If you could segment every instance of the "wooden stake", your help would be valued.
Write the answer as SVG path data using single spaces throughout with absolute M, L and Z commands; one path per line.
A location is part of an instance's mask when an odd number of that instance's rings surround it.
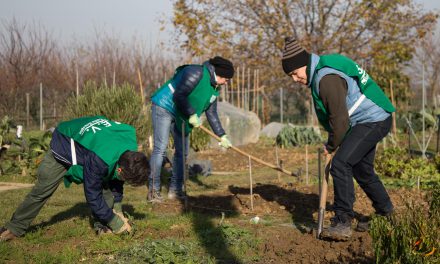
M 255 112 L 256 112 L 256 89 L 257 91 L 256 82 L 256 70 L 254 70 L 253 79 L 253 100 L 252 111 Z
M 230 91 L 231 95 L 231 99 L 230 103 L 233 105 L 234 105 L 234 101 L 235 97 L 234 92 L 234 83 L 232 79 L 231 82 L 231 87 Z
M 245 82 L 245 66 L 243 66 L 242 71 L 242 103 L 241 105 L 243 110 L 245 110 L 245 97 L 246 93 Z
M 183 174 L 185 199 L 184 203 L 185 209 L 186 211 L 188 207 L 187 190 L 187 179 L 186 160 L 186 154 L 185 156 L 186 150 L 185 131 L 185 122 L 182 122 L 182 128 L 181 126 L 182 132 L 182 152 Z
M 276 163 L 278 167 L 282 167 L 280 165 L 280 162 L 278 154 L 278 148 L 276 143 L 275 145 L 275 149 L 276 159 Z M 281 179 L 280 172 L 277 172 L 278 180 L 278 182 L 281 182 Z
M 256 80 L 257 78 L 256 83 L 257 90 L 256 101 L 256 112 L 258 117 L 260 117 L 259 109 L 260 101 L 259 103 L 260 95 L 259 78 L 259 70 L 257 70 L 256 75 Z M 264 124 L 264 121 L 261 122 Z
M 396 118 L 395 112 L 393 112 L 392 115 L 392 127 L 394 138 L 398 139 L 397 138 Z M 390 83 L 390 94 L 392 105 L 396 107 L 397 108 L 395 104 L 394 96 L 393 91 L 393 81 L 391 78 Z
M 40 83 L 40 130 L 43 130 L 43 90 L 42 83 Z
M 264 126 L 268 120 L 266 120 L 265 114 L 265 110 L 264 93 L 264 86 L 262 86 L 261 89 L 261 111 L 262 115 L 263 125 Z M 258 70 L 258 82 L 260 82 L 260 75 Z M 260 86 L 260 85 L 261 84 L 257 85 Z
M 306 175 L 306 185 L 309 185 L 309 175 L 308 160 L 308 144 L 306 144 L 305 147 L 305 159 Z
M 138 74 L 138 78 L 139 82 L 140 93 L 142 101 L 142 105 L 144 106 L 145 105 L 145 101 L 143 87 L 142 79 L 140 69 L 137 70 Z
M 254 208 L 253 205 L 253 184 L 252 173 L 252 169 L 251 156 L 248 157 L 249 161 L 249 170 L 250 184 L 250 188 L 251 204 L 251 210 L 252 212 Z
M 248 68 L 247 70 L 247 74 L 248 78 L 247 81 L 247 85 L 246 102 L 246 110 L 249 111 L 250 111 L 250 68 Z
M 79 90 L 79 78 L 78 67 L 76 63 L 76 94 L 77 102 L 78 104 Z
M 26 93 L 26 128 L 29 129 L 29 125 L 30 111 L 30 94 L 28 93 Z
M 241 100 L 240 95 L 240 67 L 237 67 L 237 107 L 240 108 L 240 104 Z

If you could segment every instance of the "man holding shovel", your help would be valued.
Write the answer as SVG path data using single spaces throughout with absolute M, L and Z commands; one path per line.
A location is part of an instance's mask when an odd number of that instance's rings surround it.
M 149 178 L 149 189 L 147 200 L 153 202 L 159 202 L 163 201 L 160 191 L 161 186 L 160 177 L 161 169 L 170 133 L 171 132 L 173 137 L 175 150 L 173 162 L 173 170 L 168 195 L 168 199 L 182 199 L 186 197 L 183 191 L 184 171 L 184 158 L 187 154 L 188 148 L 188 136 L 194 126 L 198 128 L 201 124 L 200 115 L 205 112 L 208 121 L 215 134 L 221 138 L 220 145 L 227 148 L 232 146 L 220 122 L 217 112 L 218 88 L 234 76 L 234 65 L 228 60 L 217 56 L 199 65 L 182 65 L 175 70 L 174 76 L 155 92 L 151 97 L 152 103 L 153 136 L 154 146 L 150 162 L 151 170 Z
M 382 183 L 374 171 L 374 163 L 376 144 L 390 132 L 391 122 L 391 114 L 395 109 L 385 94 L 363 69 L 350 59 L 344 56 L 337 54 L 319 56 L 315 54 L 311 54 L 304 50 L 295 39 L 286 37 L 282 60 L 283 71 L 296 82 L 310 87 L 317 116 L 320 123 L 328 132 L 328 140 L 324 148 L 324 153 L 328 155 L 334 155 L 331 162 L 330 173 L 333 177 L 334 187 L 334 202 L 333 207 L 335 214 L 330 227 L 321 234 L 322 237 L 335 240 L 346 240 L 352 236 L 351 223 L 354 216 L 353 206 L 355 199 L 355 192 L 352 178 L 353 176 L 372 202 L 377 214 L 382 215 L 390 215 L 393 210 L 393 205 Z
M 54 131 L 49 150 L 40 164 L 37 173 L 37 182 L 31 191 L 16 210 L 11 219 L 4 227 L 0 228 L 0 241 L 10 240 L 25 234 L 31 223 L 35 218 L 43 206 L 52 195 L 63 180 L 67 188 L 73 183 L 79 184 L 83 182 L 85 198 L 96 220 L 94 228 L 99 233 L 111 233 L 120 234 L 132 231 L 127 219 L 123 216 L 121 203 L 123 196 L 123 188 L 124 182 L 136 186 L 144 184 L 149 172 L 149 165 L 146 156 L 142 153 L 137 151 L 137 145 L 135 129 L 131 126 L 121 123 L 112 121 L 102 116 L 80 118 L 60 123 Z

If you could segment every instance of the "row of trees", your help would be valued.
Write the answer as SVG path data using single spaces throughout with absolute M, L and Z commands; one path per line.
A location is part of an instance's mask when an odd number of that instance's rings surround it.
M 30 114 L 37 119 L 39 106 L 39 84 L 43 83 L 45 108 L 52 108 L 55 103 L 62 108 L 68 96 L 75 94 L 78 86 L 80 93 L 86 81 L 93 81 L 99 86 L 119 85 L 126 82 L 138 87 L 141 79 L 147 96 L 166 78 L 170 76 L 175 65 L 166 55 L 158 45 L 149 45 L 134 38 L 132 42 L 126 43 L 113 36 L 97 31 L 95 35 L 95 39 L 87 43 L 74 42 L 66 46 L 61 46 L 59 41 L 52 36 L 44 27 L 38 24 L 27 25 L 19 23 L 15 20 L 1 22 L 0 29 L 0 115 L 23 116 L 26 112 L 26 93 L 30 93 Z
M 175 0 L 172 20 L 176 33 L 176 43 L 182 43 L 176 60 L 169 59 L 164 51 L 166 47 L 146 43 L 135 38 L 129 42 L 123 42 L 117 37 L 96 30 L 94 39 L 84 43 L 74 42 L 64 46 L 39 24 L 23 25 L 15 21 L 0 21 L 0 115 L 22 116 L 26 110 L 26 92 L 31 94 L 30 113 L 37 118 L 38 104 L 38 87 L 41 82 L 45 88 L 44 97 L 52 109 L 55 101 L 61 108 L 68 95 L 75 94 L 78 85 L 80 91 L 86 81 L 91 80 L 103 87 L 127 82 L 138 87 L 140 75 L 147 96 L 172 73 L 176 65 L 184 63 L 199 63 L 209 57 L 220 55 L 231 59 L 236 65 L 259 70 L 260 85 L 265 87 L 263 97 L 273 99 L 268 106 L 274 114 L 279 113 L 279 88 L 285 88 L 283 103 L 286 116 L 308 116 L 312 110 L 309 92 L 287 79 L 282 70 L 280 60 L 285 36 L 295 36 L 308 50 L 319 54 L 335 52 L 347 55 L 361 64 L 388 93 L 392 79 L 396 104 L 401 108 L 407 105 L 413 94 L 409 84 L 420 86 L 422 64 L 424 64 L 426 84 L 434 106 L 438 105 L 440 57 L 440 46 L 433 34 L 438 16 L 435 12 L 424 11 L 411 0 L 319 0 L 315 1 L 303 0 L 264 1 L 244 0 L 213 1 L 209 0 Z
M 269 88 L 265 91 L 276 90 L 281 87 L 290 88 L 294 85 L 284 76 L 280 61 L 285 37 L 290 36 L 296 37 L 307 50 L 318 54 L 339 53 L 349 56 L 363 66 L 385 91 L 389 93 L 390 80 L 393 80 L 394 92 L 396 103 L 399 107 L 407 104 L 411 94 L 409 88 L 409 74 L 405 74 L 408 64 L 413 58 L 416 50 L 434 29 L 439 15 L 430 11 L 425 11 L 412 0 L 286 0 L 279 1 L 241 0 L 214 1 L 210 0 L 175 0 L 174 5 L 174 21 L 178 39 L 184 39 L 182 47 L 195 56 L 216 53 L 232 58 L 236 62 L 245 62 L 248 66 L 260 69 L 262 84 Z M 290 101 L 286 101 L 285 106 L 295 108 L 305 116 L 310 108 L 309 93 L 299 88 L 289 90 Z M 431 68 L 433 74 L 439 74 L 434 67 L 438 67 L 433 64 Z M 432 85 L 432 93 L 438 93 L 437 86 Z M 411 66 L 413 76 L 415 71 L 422 71 Z M 433 77 L 432 82 L 437 83 Z

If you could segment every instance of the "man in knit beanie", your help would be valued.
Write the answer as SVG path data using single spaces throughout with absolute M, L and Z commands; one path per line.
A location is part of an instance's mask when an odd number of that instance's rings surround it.
M 183 191 L 183 155 L 187 156 L 189 144 L 188 136 L 193 127 L 197 127 L 201 125 L 200 115 L 205 112 L 208 121 L 214 133 L 221 138 L 220 145 L 225 148 L 231 147 L 232 145 L 225 132 L 218 117 L 217 108 L 217 98 L 219 95 L 219 88 L 234 76 L 234 68 L 232 62 L 224 58 L 217 56 L 203 63 L 202 65 L 185 65 L 178 67 L 175 71 L 174 76 L 170 79 L 152 95 L 152 113 L 154 140 L 154 145 L 152 155 L 150 160 L 151 172 L 149 176 L 149 189 L 147 200 L 153 202 L 159 202 L 163 201 L 160 190 L 161 189 L 160 176 L 163 161 L 168 143 L 170 131 L 173 137 L 175 150 L 173 163 L 173 171 L 170 183 L 168 195 L 168 199 L 182 199 L 186 197 Z M 184 139 L 182 139 L 182 131 L 184 135 Z
M 393 206 L 388 194 L 374 170 L 375 149 L 378 142 L 389 133 L 391 125 L 391 113 L 396 110 L 382 90 L 360 66 L 350 59 L 339 54 L 321 55 L 311 54 L 304 50 L 294 38 L 286 38 L 282 61 L 283 71 L 296 82 L 306 85 L 310 87 L 317 117 L 322 126 L 328 131 L 328 140 L 324 148 L 324 153 L 328 155 L 333 154 L 330 170 L 334 185 L 334 202 L 333 207 L 335 214 L 330 227 L 322 232 L 322 236 L 334 240 L 346 240 L 351 237 L 351 222 L 354 217 L 353 204 L 355 200 L 353 177 L 370 199 L 377 215 L 389 216 L 393 211 Z M 357 231 L 364 231 L 368 230 L 368 221 L 358 222 Z

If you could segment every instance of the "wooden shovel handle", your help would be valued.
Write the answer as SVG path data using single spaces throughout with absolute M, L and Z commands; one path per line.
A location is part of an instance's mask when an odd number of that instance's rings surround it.
M 234 146 L 231 146 L 231 149 L 235 151 L 244 156 L 249 157 L 256 162 L 271 168 L 278 171 L 282 172 L 291 176 L 295 176 L 297 175 L 289 171 L 279 167 L 273 164 L 268 163 L 243 151 L 238 148 Z M 202 125 L 198 127 L 218 141 L 221 141 L 221 138 L 208 129 Z
M 325 214 L 326 203 L 328 190 L 328 184 L 331 161 L 333 156 L 331 154 L 327 154 L 326 157 L 325 165 L 324 176 L 321 183 L 320 190 L 319 198 L 320 198 L 318 214 L 318 225 L 317 238 L 320 238 L 320 235 L 323 229 L 323 225 Z

